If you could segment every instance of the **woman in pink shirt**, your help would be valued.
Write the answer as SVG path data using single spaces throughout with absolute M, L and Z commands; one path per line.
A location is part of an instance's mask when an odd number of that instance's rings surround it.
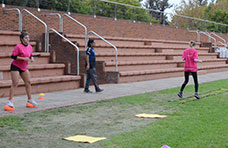
M 197 69 L 197 62 L 202 62 L 202 61 L 198 59 L 198 53 L 196 49 L 194 48 L 195 44 L 195 42 L 194 41 L 190 41 L 190 48 L 185 49 L 182 56 L 182 60 L 185 61 L 184 70 L 185 79 L 184 83 L 183 83 L 179 93 L 178 94 L 178 95 L 181 99 L 183 95 L 183 91 L 189 80 L 189 75 L 192 74 L 194 80 L 195 88 L 195 94 L 194 96 L 198 99 L 200 99 L 200 96 L 198 94 L 198 86 Z
M 13 60 L 10 67 L 10 71 L 11 75 L 12 83 L 10 90 L 8 103 L 7 105 L 12 108 L 14 108 L 13 102 L 12 101 L 14 94 L 14 92 L 18 85 L 19 81 L 19 77 L 21 77 L 25 84 L 28 101 L 26 104 L 27 107 L 36 107 L 37 103 L 33 100 L 31 98 L 31 89 L 30 74 L 28 68 L 28 62 L 32 62 L 34 61 L 33 56 L 33 50 L 30 44 L 29 43 L 29 34 L 26 32 L 21 32 L 20 37 L 20 39 L 21 43 L 17 44 L 14 49 L 12 53 L 11 57 Z

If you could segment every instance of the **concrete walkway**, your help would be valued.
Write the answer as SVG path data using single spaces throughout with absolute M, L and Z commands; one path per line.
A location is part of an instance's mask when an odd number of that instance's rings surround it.
M 16 96 L 14 102 L 15 107 L 15 111 L 9 112 L 4 111 L 4 107 L 7 102 L 7 98 L 0 98 L 0 116 L 12 115 L 17 114 L 22 114 L 27 112 L 43 110 L 62 107 L 75 105 L 76 104 L 80 104 L 92 102 L 100 100 L 105 100 L 119 97 L 132 95 L 137 94 L 141 94 L 147 92 L 162 90 L 170 88 L 180 87 L 183 82 L 184 78 L 182 77 L 178 77 L 174 78 L 171 78 L 155 80 L 139 82 L 120 84 L 115 84 L 101 85 L 105 92 L 89 94 L 83 93 L 83 88 L 79 89 L 66 91 L 57 92 L 45 93 L 45 100 L 38 100 L 38 94 L 33 94 L 33 99 L 39 103 L 38 108 L 26 108 L 25 105 L 27 98 L 26 96 Z M 228 75 L 227 72 L 222 72 L 218 73 L 214 73 L 199 76 L 199 83 L 201 83 L 225 79 L 228 79 Z M 189 84 L 194 84 L 192 79 L 190 76 L 190 80 Z M 94 87 L 91 85 L 90 90 L 94 91 Z

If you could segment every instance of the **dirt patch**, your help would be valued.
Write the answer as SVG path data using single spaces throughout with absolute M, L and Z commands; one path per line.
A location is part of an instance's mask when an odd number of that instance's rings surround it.
M 98 142 L 93 144 L 76 143 L 63 140 L 61 138 L 77 135 L 84 135 L 110 138 L 110 137 L 124 133 L 139 130 L 141 127 L 146 126 L 158 119 L 150 119 L 136 118 L 134 114 L 145 113 L 151 113 L 174 112 L 163 106 L 158 103 L 151 102 L 137 105 L 138 104 L 132 104 L 115 101 L 102 101 L 99 102 L 58 109 L 56 109 L 49 111 L 42 111 L 24 114 L 22 122 L 25 130 L 19 131 L 20 130 L 11 129 L 8 127 L 4 127 L 0 128 L 0 138 L 1 148 L 7 147 L 14 148 L 31 148 L 29 147 L 38 148 L 49 148 L 47 147 L 62 148 L 64 147 L 69 148 L 81 147 L 86 148 L 100 148 L 99 144 L 102 142 Z

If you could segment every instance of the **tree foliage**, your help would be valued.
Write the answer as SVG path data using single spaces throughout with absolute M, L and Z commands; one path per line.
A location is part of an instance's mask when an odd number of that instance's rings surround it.
M 30 7 L 38 7 L 44 9 L 56 10 L 61 11 L 69 11 L 74 13 L 89 14 L 93 15 L 111 17 L 120 19 L 124 19 L 147 22 L 157 23 L 158 21 L 152 17 L 150 17 L 150 14 L 146 11 L 142 9 L 138 9 L 129 7 L 106 3 L 98 0 L 7 0 L 5 3 L 9 5 L 14 5 Z M 120 3 L 122 3 L 136 6 L 141 7 L 140 1 L 138 0 L 110 0 Z
M 175 9 L 175 13 L 179 15 L 183 15 L 213 21 L 218 23 L 227 24 L 228 24 L 228 1 L 226 0 L 218 0 L 214 1 L 204 0 L 190 0 L 186 1 L 182 0 L 181 4 Z M 172 23 L 178 23 L 179 26 L 191 29 L 207 30 L 208 31 L 223 32 L 223 33 L 227 32 L 228 27 L 223 26 L 212 23 L 205 23 L 201 21 L 190 20 L 188 19 L 173 16 Z
M 143 4 L 144 7 L 148 9 L 159 10 L 157 11 L 150 11 L 150 14 L 158 20 L 160 20 L 160 24 L 166 23 L 164 21 L 166 20 L 166 16 L 165 18 L 164 13 L 161 12 L 163 12 L 167 9 L 172 7 L 173 6 L 169 4 L 168 1 L 169 0 L 146 0 Z

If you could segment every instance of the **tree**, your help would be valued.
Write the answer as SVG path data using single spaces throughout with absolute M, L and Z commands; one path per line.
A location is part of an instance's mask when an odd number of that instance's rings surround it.
M 153 18 L 151 18 L 148 12 L 148 11 L 141 9 L 134 8 L 126 6 L 102 2 L 98 0 L 92 0 L 92 3 L 91 0 L 85 0 L 93 9 L 93 13 L 99 16 L 103 16 L 115 18 L 120 19 L 134 20 L 137 21 L 148 22 L 157 23 L 157 21 Z M 125 4 L 141 7 L 141 5 L 139 1 L 137 0 L 109 0 L 111 1 L 120 3 Z
M 44 9 L 54 10 L 61 11 L 66 11 L 71 10 L 69 11 L 74 13 L 89 14 L 93 14 L 93 13 L 100 16 L 111 17 L 116 17 L 119 19 L 128 19 L 146 22 L 158 23 L 157 22 L 154 18 L 151 18 L 148 12 L 142 9 L 138 9 L 124 6 L 118 5 L 102 2 L 98 0 L 7 0 L 6 4 L 10 5 L 14 5 L 32 7 L 38 7 Z M 117 2 L 136 6 L 141 7 L 139 0 L 111 0 Z
M 164 11 L 167 9 L 172 7 L 173 6 L 169 4 L 168 1 L 169 0 L 146 0 L 143 4 L 144 7 L 148 9 L 159 10 L 157 11 L 150 11 L 150 14 L 158 20 L 160 20 L 160 24 L 163 24 L 165 21 Z
M 176 9 L 175 7 L 175 13 L 178 15 L 182 15 L 191 17 L 204 19 L 206 18 L 208 14 L 204 12 L 207 7 L 207 0 L 203 1 L 199 0 L 188 0 L 187 2 L 184 0 L 182 0 L 180 4 Z M 172 19 L 172 23 L 174 24 L 178 24 L 179 27 L 187 28 L 195 30 L 197 29 L 202 30 L 206 27 L 204 23 L 200 21 L 179 17 L 178 18 L 175 14 L 174 17 Z
M 227 9 L 228 5 L 228 1 L 226 0 L 216 0 L 216 2 L 213 1 L 209 3 L 207 0 L 188 0 L 188 2 L 182 0 L 180 6 L 175 9 L 175 13 L 179 15 L 189 16 L 197 18 L 199 18 L 216 22 L 226 24 L 228 23 L 228 13 Z M 226 32 L 227 28 L 221 25 L 217 25 L 213 23 L 206 23 L 201 21 L 197 21 L 183 18 L 177 17 L 173 16 L 172 23 L 178 22 L 178 26 L 179 26 L 196 30 L 196 29 L 203 30 L 221 32 Z

